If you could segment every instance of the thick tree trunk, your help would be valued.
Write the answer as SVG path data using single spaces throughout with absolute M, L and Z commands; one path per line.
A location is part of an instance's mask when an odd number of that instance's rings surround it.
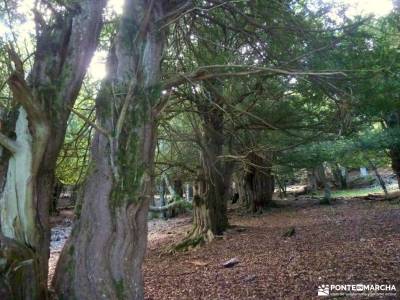
M 192 202 L 193 196 L 193 189 L 192 185 L 188 183 L 187 185 L 186 183 L 186 201 L 190 202 L 191 200 Z
M 24 286 L 32 291 L 31 295 L 12 290 L 13 295 L 19 295 L 14 299 L 46 299 L 50 232 L 49 227 L 49 210 L 54 184 L 54 171 L 58 154 L 62 145 L 70 111 L 69 107 L 73 105 L 78 94 L 88 65 L 97 44 L 102 22 L 102 12 L 106 1 L 87 0 L 79 3 L 79 9 L 67 9 L 57 16 L 51 16 L 47 23 L 39 22 L 34 64 L 28 82 L 18 55 L 11 48 L 9 51 L 15 65 L 15 70 L 8 80 L 15 102 L 21 105 L 14 126 L 14 139 L 2 134 L 0 138 L 1 145 L 8 151 L 7 162 L 7 170 L 4 174 L 0 203 L 1 223 L 1 234 L 13 242 L 1 245 L 17 245 L 24 261 L 19 262 L 23 268 L 32 268 L 32 271 L 21 273 L 17 276 L 13 276 L 17 262 L 13 260 L 13 264 L 6 263 L 14 268 L 0 271 L 0 276 L 7 279 L 10 287 Z M 27 254 L 32 256 L 27 260 Z
M 229 191 L 233 168 L 233 164 L 229 163 L 225 163 L 218 157 L 223 154 L 224 138 L 224 134 L 223 130 L 224 126 L 223 112 L 220 108 L 223 104 L 222 100 L 216 88 L 212 86 L 211 81 L 205 84 L 209 85 L 212 96 L 213 95 L 216 105 L 211 104 L 207 98 L 197 104 L 203 123 L 203 134 L 201 142 L 202 146 L 201 148 L 202 170 L 194 187 L 193 210 L 193 229 L 183 244 L 190 240 L 197 241 L 210 241 L 214 235 L 220 235 L 224 232 L 228 225 L 227 210 L 227 202 L 229 198 Z
M 48 242 L 47 233 L 48 227 L 42 228 L 45 224 L 40 222 L 40 215 L 36 209 L 39 204 L 38 202 L 40 179 L 38 175 L 39 171 L 39 164 L 43 161 L 44 149 L 43 145 L 48 141 L 49 128 L 46 126 L 38 126 L 38 123 L 33 124 L 31 131 L 28 116 L 25 110 L 21 107 L 19 111 L 15 129 L 16 137 L 15 144 L 18 146 L 13 153 L 8 162 L 6 177 L 0 200 L 0 208 L 1 234 L 6 238 L 16 242 L 3 244 L 2 246 L 6 246 L 11 244 L 15 247 L 17 244 L 19 249 L 17 252 L 23 252 L 27 255 L 19 256 L 29 262 L 29 267 L 32 271 L 23 273 L 19 276 L 12 276 L 8 279 L 15 280 L 19 280 L 19 282 L 14 282 L 10 281 L 10 286 L 14 287 L 20 284 L 25 286 L 32 291 L 32 297 L 16 299 L 37 299 L 41 297 L 46 297 L 47 269 L 47 257 L 45 250 L 45 244 L 48 248 Z M 22 262 L 14 261 L 6 263 L 11 267 L 15 264 L 22 263 L 24 267 L 28 264 Z M 14 269 L 12 269 L 2 271 L 2 276 L 6 276 L 7 272 L 14 273 Z M 19 296 L 28 297 L 27 293 Z M 31 257 L 26 257 L 29 253 Z M 13 294 L 17 293 L 14 289 Z
M 219 175 L 213 174 L 215 176 L 211 176 L 214 180 L 211 184 L 210 178 L 204 179 L 204 177 L 197 182 L 194 189 L 193 208 L 194 215 L 193 220 L 194 229 L 193 230 L 193 236 L 202 235 L 206 241 L 210 241 L 214 235 L 220 235 L 224 232 L 228 225 L 227 210 L 227 203 L 229 196 L 229 191 L 224 180 Z M 229 177 L 229 174 L 224 173 Z
M 391 163 L 392 169 L 393 171 L 396 176 L 398 184 L 398 188 L 400 189 L 400 147 L 396 148 L 397 147 L 393 146 L 389 153 L 390 153 Z
M 218 212 L 220 212 L 225 208 L 220 208 L 214 207 L 216 203 L 220 202 L 219 199 L 214 199 L 211 197 L 217 195 L 209 195 L 210 191 L 207 190 L 207 185 L 204 179 L 200 177 L 194 186 L 193 209 L 193 229 L 191 233 L 191 239 L 204 239 L 204 241 L 211 241 L 214 237 L 218 230 L 223 232 L 225 224 L 224 216 L 218 216 Z
M 279 197 L 282 199 L 287 197 L 287 191 L 286 180 L 284 178 L 281 180 L 280 181 L 279 177 L 275 177 L 276 181 L 278 185 L 279 191 Z M 308 191 L 308 189 L 306 186 L 305 189 L 306 190 Z
M 331 188 L 327 177 L 325 171 L 325 167 L 324 162 L 317 167 L 316 168 L 316 175 L 319 179 L 321 182 L 324 189 L 324 200 L 326 203 L 330 203 L 331 197 Z
M 183 241 L 182 241 L 175 246 L 176 251 L 185 250 L 203 243 L 212 241 L 216 235 L 222 235 L 228 225 L 227 212 L 226 214 L 227 204 L 228 190 L 223 182 L 217 177 L 212 177 L 216 180 L 219 180 L 219 182 L 214 181 L 213 184 L 210 184 L 210 178 L 206 179 L 204 175 L 199 175 L 193 186 L 193 228 Z
M 391 159 L 391 163 L 392 169 L 397 179 L 399 190 L 400 188 L 400 144 L 394 143 L 391 147 L 389 153 Z M 394 128 L 400 129 L 400 112 L 398 111 L 391 113 L 387 118 L 386 123 L 388 127 L 389 128 L 396 129 Z
M 183 198 L 183 192 L 182 183 L 180 179 L 174 179 L 171 185 L 171 183 L 168 176 L 165 172 L 162 177 L 162 179 L 168 189 L 170 196 L 169 200 L 167 201 L 168 205 L 173 203 L 177 201 L 180 202 Z M 168 211 L 164 211 L 167 218 L 172 218 L 176 217 L 179 212 L 179 207 L 174 205 L 169 206 L 169 207 Z
M 175 178 L 173 183 L 173 187 L 177 196 L 180 196 L 178 197 L 183 198 L 183 195 L 184 193 L 182 180 L 179 178 Z
M 348 185 L 348 172 L 346 168 L 337 164 L 335 164 L 332 169 L 334 178 L 335 180 L 335 185 L 339 187 L 341 189 L 347 189 Z
M 60 181 L 56 180 L 56 181 L 53 188 L 52 198 L 50 204 L 50 209 L 49 211 L 51 215 L 56 215 L 57 213 L 57 211 L 58 201 L 64 188 L 64 186 Z
M 252 212 L 262 211 L 263 208 L 267 207 L 272 200 L 275 184 L 274 176 L 271 173 L 271 169 L 270 167 L 263 157 L 255 153 L 250 153 L 248 157 L 251 163 L 244 172 L 244 175 L 242 180 L 243 184 L 242 190 L 244 202 L 250 208 Z
M 160 204 L 162 207 L 166 205 L 167 204 L 166 197 L 166 184 L 164 179 L 162 177 L 159 190 L 160 196 Z M 162 216 L 165 220 L 167 218 L 167 214 L 166 211 L 163 210 L 162 212 Z
M 315 168 L 311 169 L 308 169 L 307 172 L 307 189 L 308 189 L 313 192 L 317 191 L 318 187 L 317 180 L 315 174 Z
M 72 235 L 62 253 L 56 272 L 54 282 L 57 293 L 61 299 L 143 299 L 143 281 L 141 271 L 141 266 L 146 248 L 148 203 L 149 195 L 150 177 L 143 175 L 144 183 L 135 191 L 122 191 L 118 188 L 119 184 L 114 177 L 112 164 L 109 158 L 110 146 L 108 138 L 97 133 L 92 145 L 92 164 L 93 170 L 85 184 L 82 206 L 79 219 L 74 226 Z M 137 168 L 142 164 L 137 163 Z M 136 185 L 139 182 L 131 182 Z M 147 139 L 152 137 L 142 137 Z
M 74 226 L 71 237 L 61 255 L 53 283 L 57 293 L 61 299 L 143 299 L 143 281 L 141 268 L 147 242 L 147 218 L 149 201 L 153 195 L 153 167 L 155 144 L 155 119 L 153 107 L 159 99 L 160 94 L 159 83 L 160 65 L 164 40 L 162 33 L 156 26 L 157 22 L 163 15 L 162 1 L 145 1 L 127 0 L 117 36 L 111 49 L 108 62 L 108 75 L 96 100 L 96 109 L 98 125 L 102 130 L 96 133 L 92 146 L 91 172 L 84 187 L 82 206 L 79 219 Z

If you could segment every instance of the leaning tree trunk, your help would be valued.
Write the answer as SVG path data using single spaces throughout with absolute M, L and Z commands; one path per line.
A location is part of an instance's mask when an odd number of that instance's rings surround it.
M 242 180 L 243 184 L 242 190 L 243 196 L 244 201 L 251 210 L 252 212 L 256 212 L 260 211 L 268 205 L 272 200 L 275 184 L 273 175 L 271 173 L 271 168 L 265 160 L 266 159 L 257 154 L 252 152 L 247 156 L 251 163 L 244 171 L 244 175 Z
M 106 1 L 87 0 L 80 2 L 77 6 L 65 9 L 56 16 L 49 16 L 47 23 L 37 12 L 36 19 L 38 32 L 34 64 L 29 77 L 24 73 L 23 64 L 17 53 L 10 47 L 8 51 L 16 69 L 9 78 L 9 85 L 12 92 L 14 101 L 20 105 L 9 127 L 10 131 L 0 135 L 0 143 L 7 151 L 7 155 L 1 157 L 6 160 L 7 169 L 4 173 L 0 202 L 1 226 L 1 256 L 4 264 L 0 271 L 1 280 L 9 283 L 12 299 L 47 299 L 47 279 L 50 235 L 49 226 L 49 210 L 54 184 L 54 171 L 58 154 L 62 145 L 70 112 L 78 94 L 88 65 L 97 45 L 102 23 L 102 12 Z M 17 256 L 7 257 L 6 253 L 17 253 Z M 31 292 L 20 293 L 21 287 Z
M 145 1 L 127 0 L 117 36 L 110 51 L 108 62 L 108 75 L 96 100 L 96 108 L 98 127 L 91 148 L 91 171 L 84 186 L 81 212 L 75 224 L 70 238 L 61 255 L 53 283 L 57 293 L 61 299 L 143 299 L 143 281 L 141 269 L 147 242 L 147 217 L 149 200 L 153 197 L 153 167 L 155 144 L 155 120 L 153 107 L 160 97 L 159 77 L 164 38 L 161 31 L 156 27 L 157 22 L 163 15 L 162 1 Z

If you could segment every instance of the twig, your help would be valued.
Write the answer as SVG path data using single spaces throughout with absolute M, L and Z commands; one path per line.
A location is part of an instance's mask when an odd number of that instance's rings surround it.
M 111 136 L 109 132 L 105 129 L 98 125 L 94 122 L 89 119 L 85 116 L 73 108 L 69 106 L 67 106 L 68 109 L 81 119 L 91 126 L 104 135 L 108 138 L 112 137 Z

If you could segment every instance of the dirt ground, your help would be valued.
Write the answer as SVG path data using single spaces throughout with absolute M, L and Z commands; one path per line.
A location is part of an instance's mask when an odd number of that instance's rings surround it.
M 396 284 L 398 298 L 400 298 L 400 200 L 384 201 L 376 201 L 355 199 L 349 200 L 338 200 L 329 206 L 319 205 L 317 199 L 303 199 L 298 201 L 280 202 L 280 207 L 271 209 L 261 215 L 251 216 L 232 209 L 229 213 L 231 227 L 223 236 L 204 246 L 190 251 L 166 255 L 166 250 L 175 242 L 181 240 L 191 227 L 190 216 L 181 216 L 167 221 L 158 219 L 149 221 L 149 235 L 148 250 L 144 265 L 145 289 L 145 300 L 176 299 L 317 299 L 317 286 L 323 284 Z M 73 215 L 72 210 L 66 210 L 53 220 L 50 266 L 51 277 L 63 245 L 70 232 Z M 232 268 L 223 268 L 222 263 L 232 258 L 237 258 L 240 262 Z M 294 229 L 294 234 L 289 237 L 283 236 Z
M 182 217 L 166 222 L 156 223 L 158 227 L 150 226 L 149 240 L 148 251 L 144 266 L 145 286 L 145 299 L 174 299 L 317 299 L 317 287 L 321 284 L 395 284 L 400 299 L 400 200 L 390 201 L 341 200 L 329 206 L 323 206 L 313 203 L 306 205 L 275 208 L 259 216 L 240 215 L 230 211 L 230 224 L 234 225 L 224 236 L 203 247 L 187 252 L 171 254 L 164 254 L 167 247 L 172 243 L 181 239 L 190 227 L 190 217 Z M 241 262 L 231 268 L 222 268 L 221 263 L 235 257 Z M 282 236 L 293 228 L 295 232 L 290 238 Z

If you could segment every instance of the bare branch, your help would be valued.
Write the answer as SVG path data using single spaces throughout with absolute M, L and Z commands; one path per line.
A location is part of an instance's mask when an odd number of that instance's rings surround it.
M 5 46 L 5 48 L 9 56 L 10 60 L 14 63 L 15 69 L 15 71 L 19 73 L 20 74 L 24 74 L 23 63 L 19 56 L 15 50 L 11 43 L 9 43 L 9 44 Z
M 34 122 L 42 118 L 42 112 L 39 107 L 35 103 L 33 97 L 31 93 L 31 89 L 28 86 L 22 74 L 21 75 L 18 71 L 14 71 L 8 79 L 8 83 L 12 92 L 14 100 L 23 106 L 29 116 L 30 120 Z
M 189 81 L 190 82 L 201 81 L 215 78 L 232 77 L 242 77 L 252 75 L 274 74 L 298 76 L 331 76 L 336 75 L 347 76 L 343 71 L 307 71 L 287 70 L 276 68 L 263 67 L 247 65 L 210 65 L 200 67 L 194 72 L 186 74 L 178 74 L 177 77 L 168 80 L 163 84 L 163 89 L 169 89 L 180 85 Z
M 105 129 L 101 127 L 94 122 L 89 119 L 85 116 L 73 108 L 68 106 L 68 109 L 85 122 L 98 131 L 104 135 L 108 138 L 112 137 L 111 136 L 109 132 Z
M 186 201 L 182 199 L 182 200 L 175 201 L 167 205 L 159 207 L 154 206 L 150 206 L 149 209 L 152 212 L 161 212 L 166 211 L 172 208 L 177 207 L 184 206 L 184 205 Z

